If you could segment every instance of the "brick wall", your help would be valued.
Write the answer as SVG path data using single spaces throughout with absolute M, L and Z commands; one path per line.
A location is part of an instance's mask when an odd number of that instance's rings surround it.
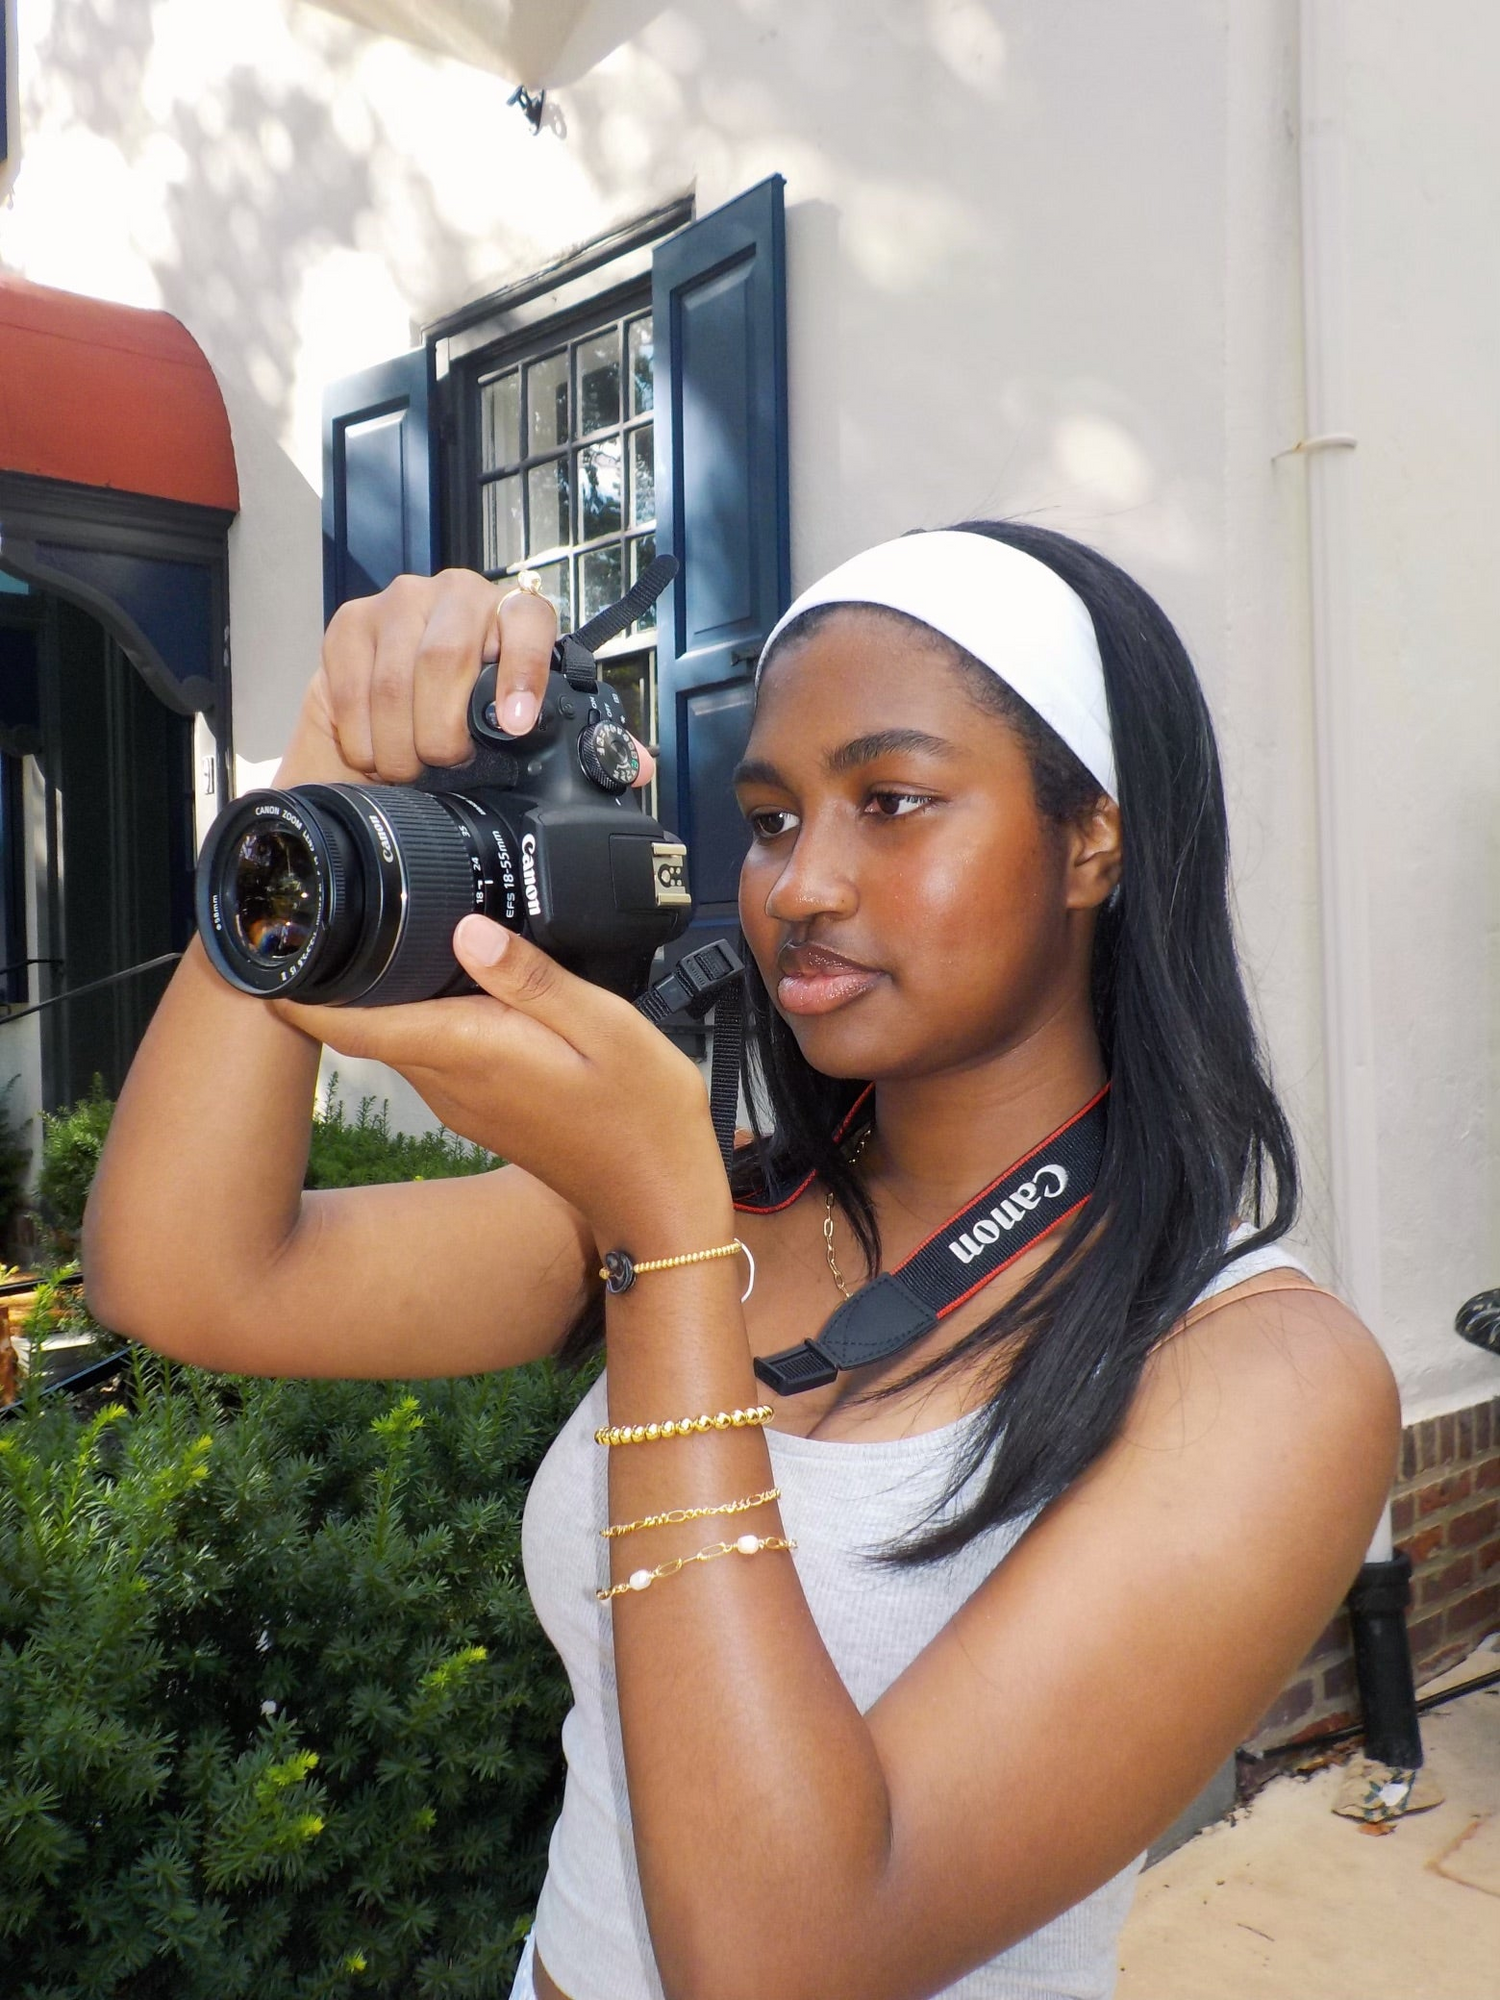
M 1412 1558 L 1412 1579 L 1407 1618 L 1414 1673 L 1417 1684 L 1463 1659 L 1486 1634 L 1500 1627 L 1500 1397 L 1408 1427 L 1404 1430 L 1398 1478 L 1391 1497 L 1394 1545 Z M 1340 1609 L 1245 1747 L 1258 1752 L 1298 1742 L 1360 1719 L 1348 1615 Z

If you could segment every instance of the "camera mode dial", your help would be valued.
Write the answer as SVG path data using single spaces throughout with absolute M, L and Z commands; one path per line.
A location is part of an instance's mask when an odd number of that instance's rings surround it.
M 640 759 L 636 744 L 628 729 L 613 721 L 600 721 L 591 724 L 581 732 L 578 743 L 579 762 L 585 777 L 607 792 L 622 793 L 633 785 L 640 772 Z

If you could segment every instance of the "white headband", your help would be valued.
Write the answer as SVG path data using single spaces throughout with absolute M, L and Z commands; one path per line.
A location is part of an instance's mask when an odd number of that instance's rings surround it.
M 1117 782 L 1101 656 L 1091 617 L 1080 596 L 1044 563 L 1009 545 L 975 532 L 946 530 L 911 534 L 864 551 L 828 573 L 799 596 L 774 626 L 761 653 L 761 663 L 790 622 L 815 607 L 852 602 L 884 606 L 909 615 L 947 637 L 990 668 L 1054 729 L 1111 798 L 1117 797 Z

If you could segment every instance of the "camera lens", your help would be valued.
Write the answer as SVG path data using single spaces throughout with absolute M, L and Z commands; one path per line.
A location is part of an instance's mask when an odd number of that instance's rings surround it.
M 317 785 L 249 794 L 227 809 L 211 832 L 198 867 L 197 927 L 212 963 L 230 984 L 247 993 L 293 997 L 313 1004 L 389 1004 L 429 998 L 469 985 L 452 951 L 452 931 L 461 917 L 477 908 L 517 927 L 519 873 L 503 825 L 475 802 L 391 786 Z
M 317 861 L 304 835 L 286 827 L 252 829 L 237 843 L 226 884 L 234 933 L 247 956 L 271 965 L 296 958 L 311 941 L 322 902 Z

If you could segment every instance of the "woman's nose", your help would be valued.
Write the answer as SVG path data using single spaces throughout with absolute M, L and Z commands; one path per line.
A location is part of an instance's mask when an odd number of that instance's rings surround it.
M 857 906 L 858 896 L 836 831 L 804 824 L 792 845 L 791 851 L 766 893 L 765 907 L 768 916 L 785 923 L 800 923 L 822 914 L 847 915 Z

